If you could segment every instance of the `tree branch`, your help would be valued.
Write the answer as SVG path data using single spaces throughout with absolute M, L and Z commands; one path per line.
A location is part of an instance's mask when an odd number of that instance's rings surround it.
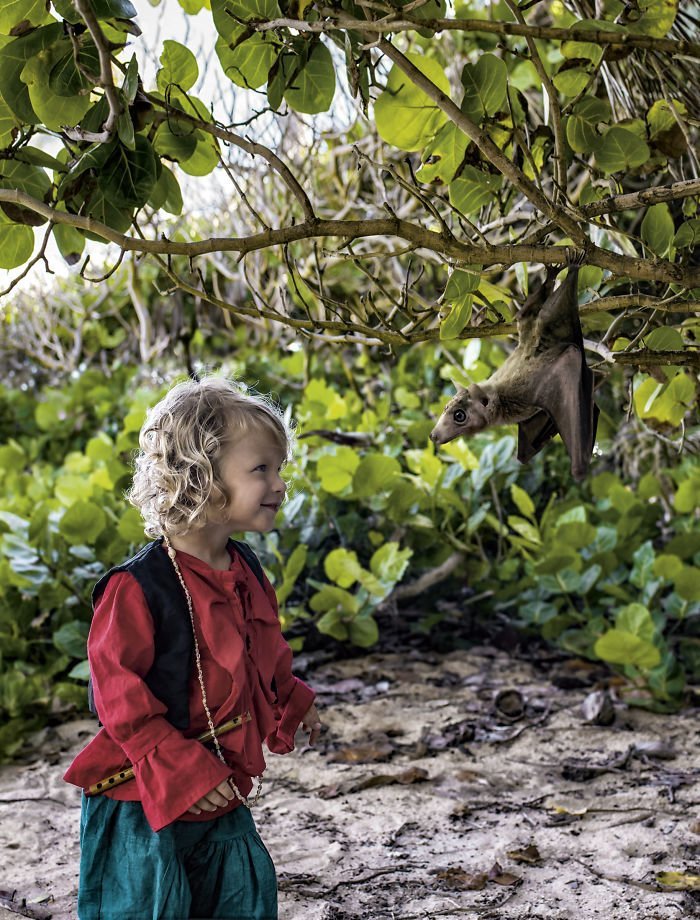
M 578 208 L 587 217 L 591 217 L 635 208 L 692 196 L 700 193 L 700 179 L 692 179 L 673 183 L 668 186 L 661 186 L 644 189 L 638 192 L 607 197 Z
M 191 242 L 170 241 L 164 236 L 157 240 L 139 239 L 123 234 L 92 218 L 57 210 L 24 192 L 13 189 L 0 189 L 0 200 L 28 208 L 53 222 L 69 225 L 96 235 L 129 251 L 193 257 L 214 252 L 238 252 L 242 256 L 247 253 L 295 241 L 320 237 L 342 237 L 397 236 L 461 263 L 508 266 L 521 261 L 564 266 L 570 263 L 573 253 L 569 247 L 507 244 L 488 246 L 466 243 L 396 217 L 361 220 L 312 220 L 239 238 L 212 238 Z M 613 274 L 640 280 L 659 281 L 688 288 L 700 287 L 700 266 L 684 266 L 664 260 L 652 261 L 618 254 L 589 244 L 586 263 L 608 270 Z
M 640 349 L 634 351 L 613 353 L 613 359 L 615 364 L 625 365 L 642 366 L 674 365 L 700 368 L 700 351 L 654 351 L 647 349 Z
M 169 121 L 179 121 L 195 127 L 225 142 L 244 150 L 254 156 L 261 156 L 278 173 L 300 204 L 308 222 L 315 219 L 314 209 L 306 193 L 294 175 L 282 160 L 266 146 L 249 140 L 227 129 L 186 113 L 180 109 L 172 106 L 150 94 L 144 93 L 145 98 L 155 107 L 167 113 Z
M 530 58 L 542 82 L 543 89 L 548 98 L 551 113 L 555 147 L 554 162 L 555 167 L 554 186 L 554 201 L 556 202 L 566 195 L 567 186 L 566 149 L 562 119 L 557 92 L 543 64 L 536 45 L 535 40 L 532 36 L 526 36 L 526 40 L 530 54 Z M 525 20 L 515 0 L 506 0 L 507 5 L 519 23 L 525 24 Z
M 472 140 L 487 159 L 542 213 L 561 228 L 579 247 L 586 249 L 591 244 L 580 225 L 578 217 L 567 209 L 555 207 L 537 187 L 508 159 L 490 138 L 487 133 L 483 131 L 462 112 L 460 108 L 404 55 L 389 42 L 381 38 L 377 43 L 378 48 L 418 87 L 439 107 L 458 128 Z
M 464 32 L 479 32 L 501 35 L 522 36 L 559 41 L 573 40 L 602 45 L 624 46 L 693 57 L 700 57 L 700 43 L 663 38 L 655 38 L 640 34 L 578 28 L 556 28 L 478 19 L 456 19 L 448 18 L 414 19 L 404 16 L 395 18 L 387 17 L 369 22 L 344 15 L 338 15 L 333 9 L 321 8 L 320 13 L 328 18 L 322 21 L 311 22 L 289 18 L 280 18 L 266 21 L 251 19 L 245 24 L 259 32 L 284 29 L 293 29 L 297 31 L 319 33 L 341 30 L 356 30 L 382 34 L 428 29 L 436 31 L 453 30 Z
M 103 88 L 109 104 L 109 114 L 101 133 L 85 132 L 78 128 L 63 128 L 66 136 L 75 141 L 87 141 L 99 143 L 108 143 L 112 138 L 116 130 L 118 120 L 123 110 L 122 102 L 119 93 L 114 84 L 112 73 L 112 61 L 107 42 L 88 0 L 72 0 L 74 7 L 85 23 L 97 49 L 100 63 L 99 85 Z

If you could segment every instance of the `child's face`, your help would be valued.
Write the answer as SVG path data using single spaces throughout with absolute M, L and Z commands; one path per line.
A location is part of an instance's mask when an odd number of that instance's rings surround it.
M 287 457 L 269 432 L 252 430 L 246 433 L 239 433 L 223 448 L 218 463 L 221 478 L 231 498 L 229 505 L 221 514 L 216 513 L 216 521 L 227 524 L 232 532 L 239 531 L 263 532 L 272 528 L 286 490 L 286 485 L 279 473 Z

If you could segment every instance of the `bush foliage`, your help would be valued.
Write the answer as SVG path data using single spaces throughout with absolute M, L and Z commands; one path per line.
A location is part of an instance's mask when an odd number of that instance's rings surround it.
M 527 467 L 516 463 L 514 436 L 509 432 L 450 443 L 436 452 L 428 437 L 453 368 L 444 366 L 438 344 L 409 349 L 391 366 L 381 366 L 359 351 L 350 377 L 341 351 L 325 355 L 315 371 L 308 355 L 293 345 L 272 361 L 260 348 L 247 348 L 239 329 L 235 354 L 224 370 L 274 394 L 298 421 L 300 434 L 295 462 L 289 466 L 290 488 L 276 531 L 247 537 L 260 554 L 278 592 L 283 625 L 298 648 L 312 628 L 360 648 L 371 647 L 379 636 L 378 612 L 400 582 L 409 582 L 460 553 L 453 575 L 437 589 L 453 595 L 466 587 L 486 596 L 478 611 L 483 617 L 508 616 L 514 624 L 575 654 L 608 661 L 628 677 L 630 692 L 647 705 L 671 708 L 682 702 L 685 680 L 700 677 L 700 526 L 697 513 L 700 494 L 700 466 L 692 460 L 664 466 L 650 452 L 644 473 L 632 487 L 606 461 L 595 460 L 591 477 L 579 487 L 570 481 L 564 446 L 555 443 Z M 100 574 L 145 541 L 138 513 L 122 499 L 145 410 L 167 388 L 118 363 L 108 376 L 93 367 L 57 385 L 0 390 L 0 645 L 3 653 L 0 674 L 0 753 L 7 757 L 19 749 L 26 732 L 85 707 L 85 645 L 90 617 L 90 590 Z M 472 371 L 486 374 L 504 357 L 498 348 L 486 343 Z M 425 629 L 436 621 L 435 592 L 414 602 L 425 610 Z M 353 435 L 338 444 L 323 434 L 329 431 Z

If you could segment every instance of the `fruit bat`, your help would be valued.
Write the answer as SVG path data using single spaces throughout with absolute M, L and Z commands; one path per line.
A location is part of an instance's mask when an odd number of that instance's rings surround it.
M 593 400 L 593 375 L 585 361 L 577 298 L 578 265 L 571 265 L 565 280 L 553 291 L 554 278 L 558 269 L 550 270 L 543 286 L 529 297 L 517 316 L 519 340 L 517 347 L 487 381 L 464 388 L 458 385 L 458 392 L 446 406 L 430 436 L 435 445 L 445 444 L 461 435 L 469 436 L 493 425 L 518 423 L 518 461 L 527 463 L 555 434 L 560 433 L 570 457 L 572 475 L 578 482 L 585 477 L 591 458 L 597 425 L 598 409 Z

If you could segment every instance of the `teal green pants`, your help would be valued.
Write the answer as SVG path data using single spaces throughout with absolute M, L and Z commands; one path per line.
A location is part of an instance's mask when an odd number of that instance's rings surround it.
M 80 828 L 81 857 L 78 902 L 78 920 L 187 920 L 191 918 L 224 918 L 228 920 L 277 920 L 277 891 L 275 869 L 269 854 L 258 834 L 249 810 L 243 805 L 218 818 L 200 822 L 177 821 L 156 833 L 148 825 L 139 802 L 121 802 L 103 796 L 83 797 Z

